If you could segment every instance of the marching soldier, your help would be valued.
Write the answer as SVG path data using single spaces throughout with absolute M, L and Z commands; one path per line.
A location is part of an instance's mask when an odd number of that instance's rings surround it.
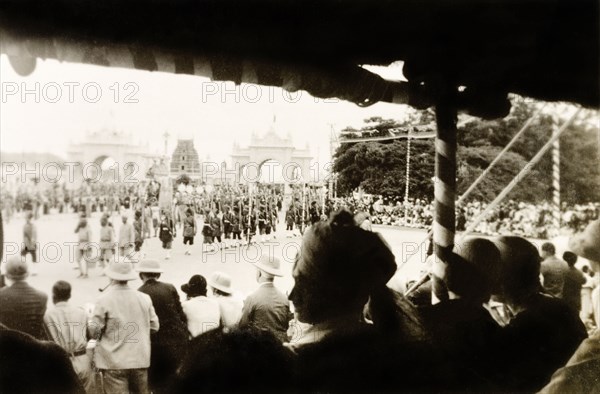
M 225 206 L 225 212 L 223 215 L 223 225 L 224 235 L 225 249 L 229 248 L 230 238 L 231 240 L 232 227 L 234 219 L 234 215 L 231 211 L 229 206 Z
M 237 239 L 236 246 L 242 241 L 241 237 L 242 227 L 242 216 L 241 216 L 239 207 L 234 207 L 234 213 L 233 213 L 231 222 L 233 238 L 234 243 Z

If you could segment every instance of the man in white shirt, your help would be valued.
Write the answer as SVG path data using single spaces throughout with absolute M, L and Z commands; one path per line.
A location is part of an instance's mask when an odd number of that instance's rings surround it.
M 131 262 L 121 259 L 110 264 L 105 273 L 111 280 L 111 284 L 100 297 L 96 303 L 93 315 L 89 325 L 90 337 L 96 339 L 97 343 L 94 352 L 94 364 L 102 371 L 105 392 L 112 393 L 136 392 L 141 393 L 149 393 L 148 382 L 148 369 L 150 365 L 150 337 L 151 331 L 159 331 L 159 321 L 149 296 L 128 286 L 128 281 L 137 279 L 137 275 L 133 270 Z
M 91 392 L 93 384 L 90 361 L 86 352 L 87 342 L 87 314 L 83 308 L 72 306 L 68 303 L 71 296 L 71 286 L 68 282 L 62 281 L 58 281 L 53 286 L 52 291 L 54 307 L 46 311 L 44 318 L 44 322 L 53 341 L 63 348 L 69 355 L 74 369 L 77 375 L 87 392 Z
M 133 225 L 128 222 L 127 216 L 122 216 L 122 223 L 121 227 L 119 231 L 119 238 L 118 243 L 120 255 L 122 257 L 126 257 L 131 251 L 135 242 L 135 231 Z

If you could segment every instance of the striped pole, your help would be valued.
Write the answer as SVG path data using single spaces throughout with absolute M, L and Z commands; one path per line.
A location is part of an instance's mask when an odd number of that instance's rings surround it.
M 408 224 L 408 204 L 409 194 L 410 174 L 410 170 L 411 148 L 411 142 L 410 131 L 409 129 L 407 138 L 406 167 L 405 192 L 404 201 L 405 208 L 404 211 L 404 217 L 405 225 Z
M 552 160 L 552 174 L 553 196 L 553 230 L 555 231 L 555 235 L 559 235 L 561 223 L 561 210 L 560 187 L 560 139 L 557 137 L 553 143 Z M 556 136 L 559 129 L 556 123 L 553 127 L 553 137 Z
M 251 226 L 252 220 L 251 222 L 253 206 L 252 201 L 252 196 L 251 185 L 249 182 L 248 187 L 248 200 L 249 198 L 248 207 L 249 205 L 248 214 L 248 230 L 247 237 L 248 247 L 249 247 L 251 239 L 251 230 L 252 232 Z
M 442 301 L 448 299 L 448 293 L 443 280 L 445 273 L 445 265 L 454 245 L 455 223 L 456 178 L 457 126 L 456 90 L 452 87 L 447 87 L 445 92 L 436 106 L 436 116 L 437 130 L 435 148 L 435 182 L 434 186 L 435 204 L 435 214 L 433 226 L 433 233 L 434 251 L 437 261 L 442 264 L 435 264 L 436 268 L 433 272 L 432 281 L 432 301 Z
M 306 204 L 306 185 L 303 181 L 302 192 L 302 203 L 301 222 L 301 230 L 300 228 L 301 233 L 303 233 L 305 224 Z

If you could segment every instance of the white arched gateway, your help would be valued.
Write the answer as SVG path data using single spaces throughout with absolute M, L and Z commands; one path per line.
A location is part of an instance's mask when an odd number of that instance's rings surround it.
M 265 180 L 265 174 L 267 178 L 268 183 L 275 183 L 282 181 L 286 184 L 303 182 L 314 182 L 318 176 L 311 168 L 311 162 L 313 158 L 308 145 L 302 150 L 295 147 L 290 137 L 281 138 L 275 131 L 272 126 L 265 135 L 260 137 L 255 134 L 252 135 L 250 144 L 245 148 L 241 148 L 236 142 L 231 155 L 233 166 L 238 175 L 240 183 L 252 183 Z
M 152 164 L 147 145 L 138 144 L 133 141 L 132 135 L 121 131 L 104 129 L 86 133 L 82 142 L 70 144 L 68 151 L 68 160 L 74 168 L 75 177 L 88 178 L 96 181 L 107 180 L 119 182 L 134 182 L 145 179 L 147 171 Z

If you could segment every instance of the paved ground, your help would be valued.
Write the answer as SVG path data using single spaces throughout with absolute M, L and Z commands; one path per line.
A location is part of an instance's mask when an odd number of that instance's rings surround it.
M 287 238 L 280 225 L 276 240 L 252 246 L 214 252 L 202 253 L 201 235 L 196 236 L 196 243 L 192 248 L 192 256 L 185 255 L 180 230 L 174 242 L 170 260 L 164 260 L 165 255 L 158 238 L 151 238 L 144 241 L 143 249 L 147 257 L 160 260 L 165 270 L 160 280 L 172 283 L 178 288 L 194 274 L 201 274 L 207 277 L 213 272 L 218 270 L 230 274 L 240 298 L 256 289 L 255 270 L 252 263 L 256 261 L 260 253 L 272 253 L 282 261 L 285 276 L 277 280 L 277 286 L 284 291 L 288 291 L 293 285 L 291 274 L 294 256 L 300 245 L 300 237 Z M 77 279 L 78 272 L 73 254 L 76 237 L 74 231 L 78 221 L 77 214 L 50 214 L 36 221 L 40 246 L 41 261 L 37 266 L 37 275 L 30 277 L 29 281 L 32 286 L 50 294 L 53 283 L 60 279 L 68 281 L 73 285 L 72 303 L 79 305 L 93 302 L 99 294 L 98 289 L 107 285 L 108 279 L 100 275 L 100 269 L 90 269 L 88 279 Z M 424 231 L 408 229 L 384 227 L 375 227 L 393 249 L 398 265 L 413 251 L 426 235 Z M 13 218 L 5 227 L 5 256 L 18 252 L 22 238 L 22 227 L 25 221 L 21 218 Z M 399 270 L 399 275 L 414 277 L 419 275 L 422 265 L 418 263 L 422 256 L 416 256 Z M 98 214 L 93 214 L 91 220 L 93 239 L 98 240 L 100 227 Z M 118 235 L 120 219 L 116 214 L 112 219 Z M 141 280 L 132 281 L 132 286 L 137 287 L 141 285 Z

